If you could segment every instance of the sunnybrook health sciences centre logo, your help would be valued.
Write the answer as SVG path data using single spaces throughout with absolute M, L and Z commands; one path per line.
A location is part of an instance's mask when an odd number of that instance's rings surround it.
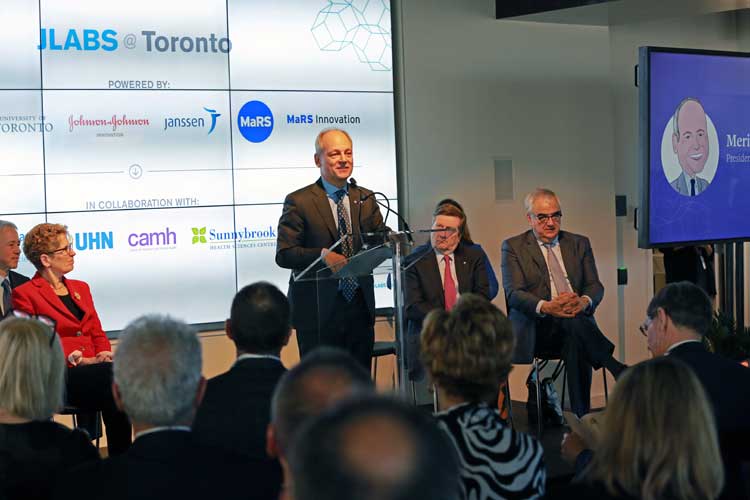
M 274 125 L 274 117 L 269 107 L 265 103 L 255 100 L 247 102 L 243 105 L 238 114 L 237 122 L 238 128 L 243 137 L 250 142 L 255 143 L 259 143 L 265 141 L 271 135 Z
M 270 224 L 266 227 L 252 229 L 245 226 L 234 230 L 221 230 L 207 226 L 191 228 L 191 240 L 193 245 L 200 245 L 209 244 L 210 250 L 221 250 L 235 248 L 245 248 L 276 247 L 277 232 L 274 226 Z

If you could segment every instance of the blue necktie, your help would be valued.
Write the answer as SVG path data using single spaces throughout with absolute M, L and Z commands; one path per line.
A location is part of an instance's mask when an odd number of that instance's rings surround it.
M 11 289 L 10 284 L 8 278 L 6 278 L 2 281 L 3 297 L 2 301 L 3 305 L 3 316 L 7 315 L 12 308 L 11 297 Z
M 695 183 L 696 183 L 695 179 L 690 179 L 691 185 L 691 196 L 695 196 L 696 194 L 695 187 Z
M 338 223 L 338 233 L 340 238 L 344 238 L 341 244 L 341 252 L 346 258 L 350 258 L 353 254 L 353 248 L 351 235 L 351 225 L 347 216 L 346 210 L 344 206 L 344 199 L 346 192 L 343 188 L 333 194 L 334 201 L 336 202 Z M 359 285 L 354 277 L 340 279 L 338 288 L 342 293 L 347 302 L 351 302 Z

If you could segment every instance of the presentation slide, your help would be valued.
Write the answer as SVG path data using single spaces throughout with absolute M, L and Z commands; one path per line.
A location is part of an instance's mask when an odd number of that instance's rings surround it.
M 651 245 L 742 239 L 750 238 L 750 227 L 746 215 L 750 210 L 750 74 L 750 58 L 745 54 L 694 52 L 664 52 L 657 50 L 649 53 L 649 121 L 648 220 Z
M 202 2 L 135 0 L 114 4 L 90 0 L 77 0 L 74 7 L 64 0 L 4 0 L 0 28 L 4 67 L 0 75 L 0 149 L 4 152 L 0 173 L 3 195 L 0 217 L 18 224 L 21 239 L 32 226 L 43 221 L 67 225 L 76 251 L 76 269 L 68 276 L 89 282 L 105 330 L 119 330 L 138 315 L 153 312 L 167 313 L 197 325 L 223 323 L 237 289 L 263 279 L 287 291 L 290 272 L 275 265 L 277 226 L 286 194 L 318 180 L 319 172 L 313 161 L 315 136 L 325 128 L 343 128 L 352 135 L 355 167 L 353 175 L 360 185 L 383 193 L 397 208 L 397 184 L 390 12 L 389 1 L 291 0 L 272 2 L 256 0 L 209 0 Z M 377 306 L 392 306 L 392 295 L 383 276 L 375 277 Z M 23 256 L 18 271 L 32 276 L 34 269 Z

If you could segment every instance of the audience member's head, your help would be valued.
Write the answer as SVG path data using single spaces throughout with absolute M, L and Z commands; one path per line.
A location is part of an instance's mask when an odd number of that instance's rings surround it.
M 461 204 L 457 201 L 451 198 L 446 198 L 439 201 L 436 205 L 434 213 L 442 212 L 441 206 L 449 206 L 453 207 L 459 211 L 463 214 L 462 218 L 463 220 L 461 237 L 463 241 L 469 244 L 473 244 L 468 224 L 468 220 L 464 209 Z
M 713 311 L 710 299 L 703 289 L 694 284 L 683 281 L 683 282 L 668 284 L 655 295 L 648 306 L 646 322 L 641 326 L 641 331 L 648 337 L 648 347 L 654 356 L 662 356 L 673 344 L 686 340 L 700 340 L 709 331 L 712 320 Z
M 438 388 L 453 398 L 471 402 L 488 400 L 496 395 L 500 384 L 510 372 L 514 340 L 510 322 L 501 311 L 485 298 L 475 294 L 463 294 L 450 312 L 434 309 L 425 319 L 421 336 L 421 359 L 431 378 Z
M 290 455 L 291 484 L 292 496 L 295 500 L 336 500 L 340 499 L 375 500 L 453 500 L 459 497 L 459 471 L 455 453 L 445 434 L 439 430 L 433 420 L 418 409 L 392 399 L 375 397 L 349 401 L 313 420 L 301 430 L 294 442 Z
M 27 259 L 39 270 L 43 270 L 42 255 L 48 255 L 59 249 L 59 235 L 68 235 L 67 226 L 59 224 L 46 223 L 42 223 L 35 226 L 24 235 L 23 252 Z
M 226 324 L 226 330 L 228 335 L 235 343 L 238 353 L 266 354 L 279 355 L 282 348 L 287 344 L 290 334 L 290 307 L 288 299 L 276 286 L 266 282 L 257 282 L 241 289 L 235 296 L 232 303 L 230 318 Z
M 268 448 L 269 454 L 283 459 L 295 434 L 306 421 L 345 399 L 358 394 L 366 394 L 374 392 L 374 387 L 370 376 L 353 357 L 341 350 L 323 346 L 313 351 L 302 359 L 300 363 L 284 374 L 275 389 L 271 405 L 271 421 L 268 434 Z
M 690 367 L 678 360 L 670 357 L 661 357 L 632 366 L 619 379 L 608 404 L 598 447 L 588 470 L 587 479 L 600 482 L 612 494 L 624 494 L 631 498 L 656 499 L 668 498 L 683 500 L 712 499 L 717 497 L 723 485 L 723 469 L 712 409 L 702 386 Z
M 52 328 L 35 319 L 17 318 L 8 318 L 0 323 L 0 408 L 6 413 L 19 418 L 29 420 L 47 420 L 63 405 L 65 362 L 63 352 L 59 341 Z
M 114 380 L 115 398 L 119 405 L 131 419 L 135 428 L 191 424 L 195 410 L 200 402 L 205 386 L 205 380 L 201 374 L 202 360 L 200 343 L 195 332 L 183 322 L 166 316 L 156 315 L 145 315 L 131 322 L 121 334 L 114 360 Z

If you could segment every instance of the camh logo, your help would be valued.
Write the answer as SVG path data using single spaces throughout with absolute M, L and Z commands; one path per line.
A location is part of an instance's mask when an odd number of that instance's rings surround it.
M 196 244 L 199 243 L 204 244 L 208 242 L 205 236 L 206 232 L 206 227 L 196 228 L 195 226 L 192 230 L 193 235 L 192 240 L 192 244 Z

